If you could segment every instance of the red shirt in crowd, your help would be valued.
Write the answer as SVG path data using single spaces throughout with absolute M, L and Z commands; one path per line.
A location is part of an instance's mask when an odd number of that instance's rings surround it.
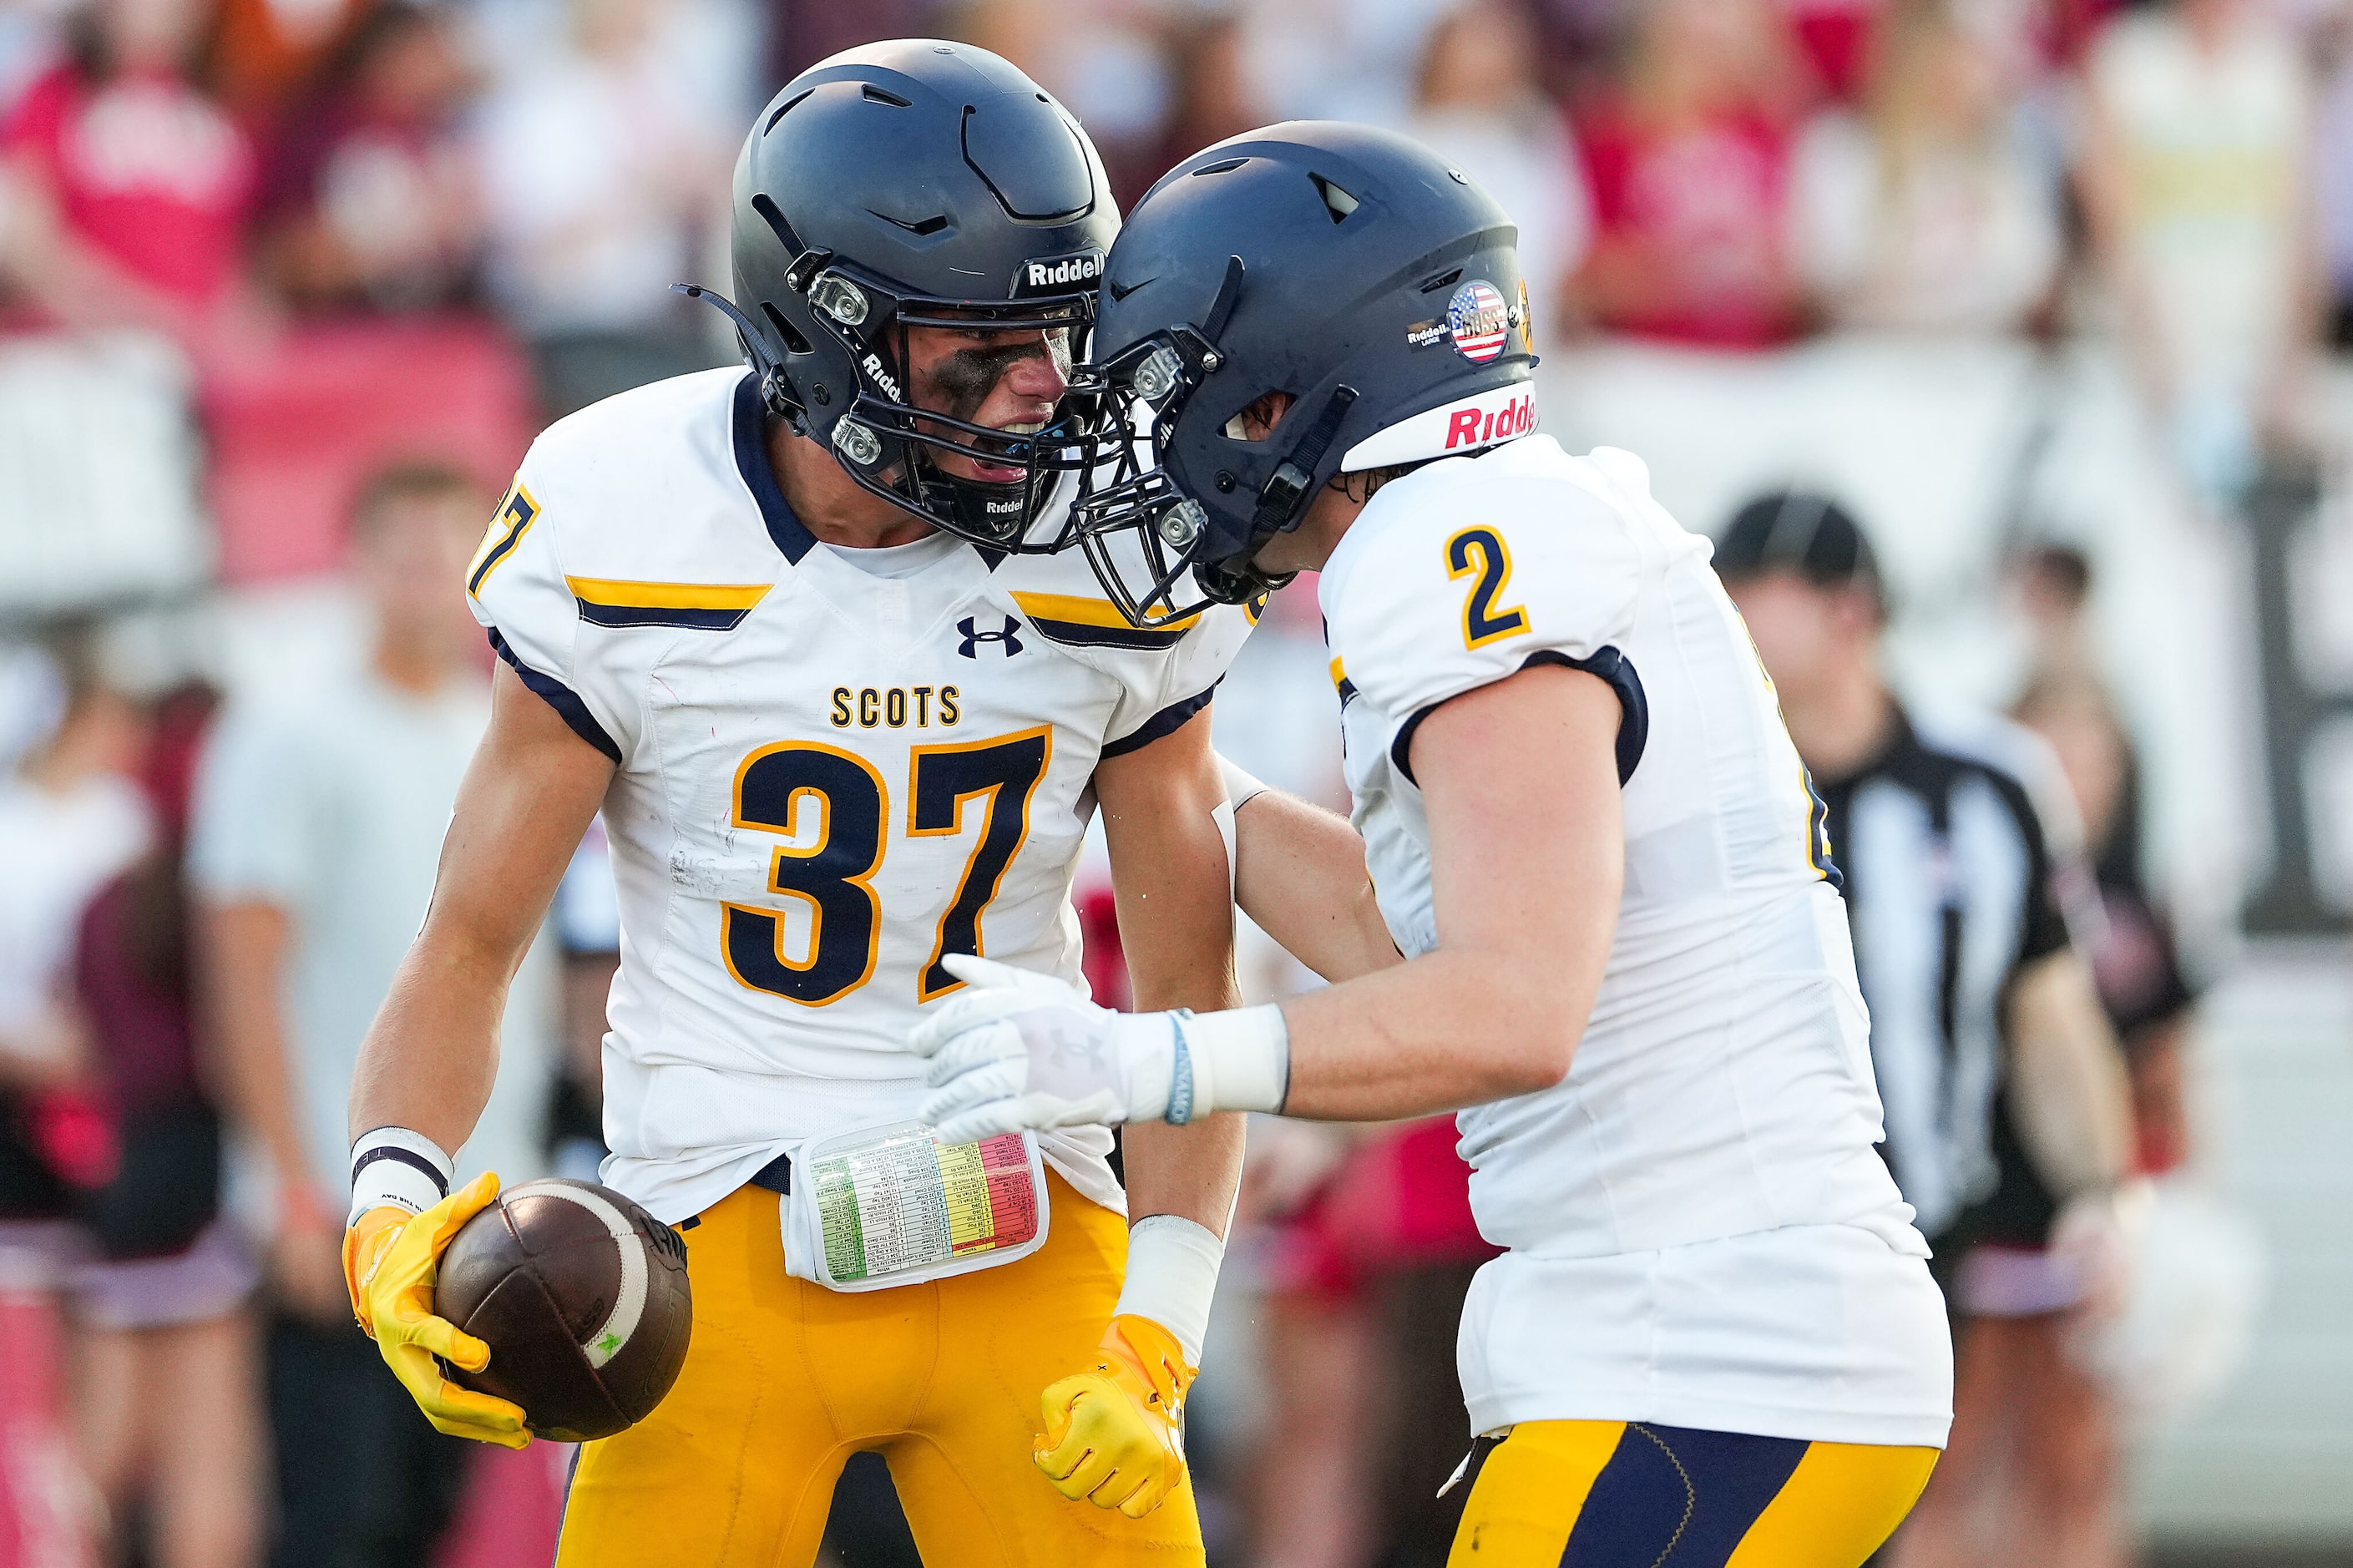
M 46 176 L 69 230 L 145 282 L 196 306 L 219 299 L 237 270 L 242 225 L 254 188 L 253 157 L 246 137 L 224 113 L 185 81 L 172 77 L 127 73 L 97 84 L 69 66 L 37 79 L 0 125 L 0 152 L 31 162 Z
M 1873 33 L 1884 0 L 1786 0 L 1786 9 L 1796 41 L 1818 75 L 1822 88 L 1833 99 L 1852 102 L 1858 99 L 1863 89 Z
M 1579 120 L 1577 136 L 1587 172 L 1596 224 L 1593 264 L 1612 280 L 1597 300 L 1599 324 L 1613 330 L 1699 345 L 1736 349 L 1767 347 L 1788 339 L 1797 326 L 1786 243 L 1790 140 L 1780 125 L 1757 113 L 1730 114 L 1669 132 L 1642 127 L 1606 105 Z

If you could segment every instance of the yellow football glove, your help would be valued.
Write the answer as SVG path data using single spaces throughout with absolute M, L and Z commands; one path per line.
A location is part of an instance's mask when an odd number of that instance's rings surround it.
M 1195 1374 L 1176 1338 L 1152 1319 L 1127 1313 L 1113 1318 L 1103 1334 L 1096 1364 L 1091 1371 L 1062 1379 L 1046 1389 L 1041 1399 L 1046 1429 L 1032 1457 L 1061 1494 L 1141 1519 L 1158 1506 L 1181 1481 L 1185 1472 L 1181 1424 L 1184 1397 Z
M 463 1224 L 495 1200 L 500 1186 L 495 1173 L 485 1173 L 415 1216 L 394 1205 L 370 1208 L 345 1232 L 343 1268 L 360 1325 L 377 1343 L 380 1352 L 435 1428 L 446 1434 L 521 1449 L 532 1441 L 521 1406 L 461 1386 L 442 1376 L 437 1355 L 469 1372 L 479 1372 L 489 1363 L 488 1346 L 432 1312 L 432 1296 L 439 1257 Z

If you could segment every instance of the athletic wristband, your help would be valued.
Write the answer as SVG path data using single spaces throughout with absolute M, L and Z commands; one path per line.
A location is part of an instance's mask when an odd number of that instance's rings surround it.
M 352 1146 L 352 1203 L 346 1227 L 373 1207 L 396 1206 L 414 1215 L 446 1198 L 454 1177 L 454 1160 L 429 1139 L 405 1128 L 386 1126 L 365 1131 Z
M 1188 1365 L 1198 1368 L 1225 1246 L 1213 1232 L 1192 1219 L 1164 1214 L 1144 1216 L 1131 1227 L 1124 1284 L 1114 1314 L 1144 1316 L 1168 1331 L 1182 1347 Z
M 1179 1010 L 1168 1015 L 1176 1039 L 1166 1120 L 1178 1125 L 1219 1111 L 1280 1111 L 1287 1097 L 1290 1061 L 1287 1024 L 1279 1005 L 1271 1004 L 1200 1015 Z

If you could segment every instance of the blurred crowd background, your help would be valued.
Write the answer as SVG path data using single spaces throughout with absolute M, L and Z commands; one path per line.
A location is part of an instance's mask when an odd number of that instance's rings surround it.
M 986 44 L 1045 82 L 1093 133 L 1124 205 L 1197 147 L 1285 117 L 1356 118 L 1421 136 L 1488 186 L 1517 219 L 1540 349 L 1541 426 L 1570 448 L 1630 447 L 1685 526 L 1714 534 L 1760 495 L 1835 500 L 1876 549 L 1889 612 L 1874 657 L 1908 705 L 2012 711 L 2053 743 L 2109 919 L 2084 942 L 2130 1065 L 2149 1217 L 2118 1299 L 2053 1310 L 2059 1359 L 2030 1376 L 1970 1524 L 1937 1561 L 2049 1564 L 2353 1563 L 2353 517 L 2342 503 L 2353 426 L 2353 7 L 2337 0 L 12 0 L 0 6 L 0 1568 L 410 1563 L 476 1568 L 547 1560 L 567 1456 L 556 1444 L 513 1455 L 434 1438 L 351 1327 L 339 1275 L 343 1100 L 360 1035 L 422 910 L 455 782 L 487 715 L 488 657 L 451 584 L 523 447 L 544 423 L 619 389 L 734 357 L 673 282 L 723 283 L 728 167 L 749 117 L 797 69 L 868 38 L 929 34 Z M 1483 1258 L 1444 1121 L 1389 1129 L 1255 1128 L 1248 1189 L 1189 1430 L 1214 1564 L 1361 1568 L 1443 1562 L 1448 1520 L 1432 1495 L 1465 1447 L 1451 1341 L 1463 1283 Z M 617 940 L 608 872 L 592 838 L 515 993 L 497 1097 L 469 1159 L 505 1175 L 594 1171 L 602 1004 Z M 1269 782 L 1345 808 L 1312 583 L 1282 594 L 1215 709 L 1219 745 Z M 828 1551 L 847 1568 L 912 1562 L 880 1467 L 852 1466 Z M 1098 993 L 1122 994 L 1101 867 L 1084 894 Z M 1309 981 L 1245 932 L 1246 989 L 1264 998 Z

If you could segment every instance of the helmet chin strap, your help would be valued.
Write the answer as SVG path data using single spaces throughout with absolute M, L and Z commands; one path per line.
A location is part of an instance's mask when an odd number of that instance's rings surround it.
M 1257 553 L 1277 534 L 1295 529 L 1303 518 L 1315 472 L 1358 395 L 1352 386 L 1337 385 L 1322 411 L 1264 483 L 1250 522 L 1249 549 L 1240 555 L 1219 562 L 1194 562 L 1194 581 L 1212 600 L 1237 605 L 1288 583 L 1297 573 L 1271 575 L 1253 564 Z
M 671 290 L 708 303 L 722 311 L 736 326 L 753 368 L 759 376 L 763 401 L 772 413 L 789 421 L 797 434 L 801 430 L 802 410 L 790 394 L 781 363 L 769 353 L 759 332 L 740 308 L 723 295 L 698 285 L 683 283 L 671 285 Z
M 1314 474 L 1358 394 L 1353 387 L 1344 384 L 1335 387 L 1324 409 L 1263 484 L 1250 524 L 1250 537 L 1257 542 L 1296 527 L 1313 487 Z

